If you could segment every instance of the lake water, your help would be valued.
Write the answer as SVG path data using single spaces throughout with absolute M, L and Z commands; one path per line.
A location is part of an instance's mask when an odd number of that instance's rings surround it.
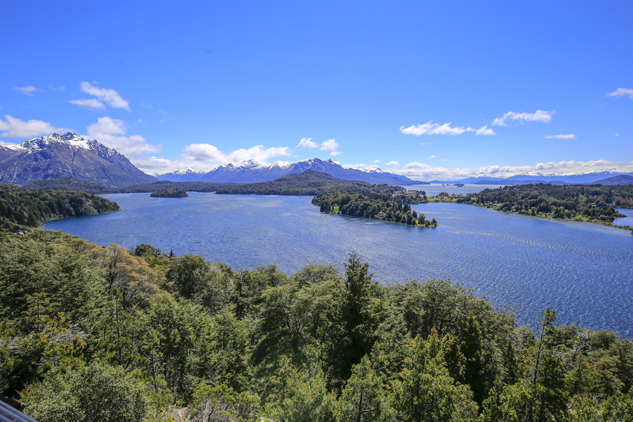
M 441 203 L 413 205 L 413 209 L 439 221 L 439 228 L 421 228 L 352 217 L 321 214 L 311 203 L 311 197 L 218 195 L 207 193 L 189 193 L 189 198 L 151 198 L 145 193 L 103 195 L 121 205 L 122 211 L 98 216 L 65 219 L 47 223 L 44 228 L 64 231 L 103 245 L 114 243 L 129 247 L 142 243 L 148 243 L 166 252 L 199 254 L 213 262 L 224 262 L 233 267 L 253 269 L 259 265 L 275 264 L 286 273 L 294 273 L 308 263 L 334 264 L 342 268 L 349 251 L 356 251 L 371 267 L 377 281 L 389 285 L 410 280 L 450 279 L 474 290 L 479 297 L 483 295 L 498 307 L 508 305 L 516 310 L 518 323 L 534 326 L 547 306 L 557 311 L 558 324 L 574 323 L 582 327 L 615 329 L 623 336 L 633 338 L 633 237 L 629 231 L 588 223 L 566 222 L 506 214 L 470 205 Z

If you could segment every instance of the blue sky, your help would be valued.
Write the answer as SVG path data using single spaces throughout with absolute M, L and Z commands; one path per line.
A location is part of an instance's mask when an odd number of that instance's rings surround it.
M 253 159 L 261 162 L 296 161 L 317 157 L 363 168 L 372 165 L 417 179 L 500 176 L 532 172 L 559 174 L 608 170 L 633 172 L 633 2 L 507 2 L 309 2 L 131 2 L 16 1 L 4 3 L 0 28 L 0 141 L 11 143 L 65 129 L 95 138 L 125 154 L 143 170 L 160 173 L 184 166 L 207 170 L 225 163 Z

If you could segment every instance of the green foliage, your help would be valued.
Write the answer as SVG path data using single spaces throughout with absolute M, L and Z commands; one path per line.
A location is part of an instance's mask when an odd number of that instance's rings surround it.
M 77 192 L 29 190 L 13 185 L 0 185 L 0 231 L 5 230 L 15 232 L 23 229 L 37 227 L 42 223 L 51 219 L 76 216 L 95 215 L 120 210 L 119 206 L 115 203 L 95 195 Z
M 59 178 L 40 180 L 32 182 L 23 187 L 27 189 L 42 190 L 58 190 L 77 191 L 95 194 L 130 193 L 149 193 L 161 190 L 172 189 L 179 189 L 184 191 L 205 192 L 214 192 L 221 188 L 236 185 L 232 183 L 189 182 L 161 181 L 118 188 L 111 188 L 95 183 L 75 180 L 68 177 L 61 177 Z
M 151 193 L 150 197 L 155 197 L 176 198 L 181 198 L 188 197 L 188 195 L 184 190 L 178 189 L 165 189 L 163 190 L 158 190 Z
M 169 257 L 146 243 L 128 251 L 114 244 L 104 248 L 59 232 L 36 230 L 25 235 L 0 233 L 0 387 L 4 395 L 23 398 L 28 413 L 43 421 L 145 420 L 250 421 L 270 419 L 278 421 L 586 421 L 629 421 L 633 412 L 633 343 L 608 331 L 593 332 L 572 326 L 557 327 L 555 311 L 547 310 L 536 334 L 524 327 L 516 327 L 513 313 L 500 311 L 465 288 L 443 280 L 413 281 L 391 287 L 379 286 L 366 263 L 351 253 L 341 274 L 335 266 L 310 264 L 290 277 L 272 265 L 253 270 L 234 270 L 223 264 L 211 264 L 198 256 Z
M 360 193 L 355 193 L 351 191 L 338 191 L 333 193 L 321 194 L 312 199 L 312 204 L 320 207 L 320 211 L 326 213 L 347 215 L 368 218 L 424 227 L 437 227 L 437 222 L 435 219 L 427 220 L 424 214 L 413 214 L 414 212 L 408 204 L 395 201 L 391 194 L 385 195 L 381 195 L 375 194 L 370 196 Z
M 105 365 L 96 364 L 66 371 L 55 371 L 41 383 L 31 385 L 23 392 L 21 397 L 25 406 L 25 413 L 41 422 L 82 421 L 127 422 L 137 422 L 144 421 L 149 409 L 143 386 L 130 373 L 126 373 L 122 368 Z
M 495 189 L 486 189 L 481 192 L 456 199 L 457 202 L 471 204 L 506 212 L 527 215 L 569 220 L 599 222 L 613 222 L 616 217 L 625 217 L 613 208 L 633 208 L 633 185 L 623 186 L 577 185 L 528 184 L 524 185 L 507 186 Z
M 298 196 L 307 195 L 311 196 L 334 192 L 341 190 L 362 193 L 368 195 L 377 194 L 381 195 L 390 194 L 401 188 L 384 184 L 378 185 L 373 185 L 366 182 L 345 180 L 336 178 L 326 173 L 308 169 L 301 173 L 287 175 L 271 181 L 255 183 L 250 183 L 224 187 L 217 190 L 216 194 L 244 194 L 267 195 L 289 195 Z

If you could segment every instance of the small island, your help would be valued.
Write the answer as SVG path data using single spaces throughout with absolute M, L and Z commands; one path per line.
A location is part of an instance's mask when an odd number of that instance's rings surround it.
M 184 191 L 180 189 L 163 189 L 165 190 L 160 190 L 152 192 L 149 197 L 171 198 L 183 198 L 188 197 L 188 194 Z
M 434 219 L 430 220 L 426 219 L 425 215 L 412 210 L 409 204 L 394 200 L 394 196 L 385 196 L 381 197 L 377 195 L 368 196 L 361 194 L 345 191 L 331 193 L 319 195 L 312 199 L 312 204 L 320 207 L 320 211 L 324 213 L 349 215 L 387 221 L 415 226 L 426 227 L 437 227 L 439 223 Z

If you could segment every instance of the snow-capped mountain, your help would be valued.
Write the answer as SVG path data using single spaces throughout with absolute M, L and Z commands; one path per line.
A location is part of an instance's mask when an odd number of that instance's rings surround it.
M 31 139 L 19 145 L 0 145 L 0 183 L 23 185 L 38 180 L 67 176 L 77 180 L 90 181 L 110 187 L 121 187 L 143 183 L 150 183 L 156 181 L 154 177 L 147 175 L 130 163 L 127 158 L 115 150 L 107 147 L 94 140 L 90 140 L 70 132 L 63 135 L 55 134 Z
M 251 160 L 242 162 L 236 165 L 230 164 L 223 165 L 207 172 L 202 172 L 191 169 L 184 169 L 156 176 L 161 180 L 180 181 L 229 182 L 240 183 L 251 183 L 269 181 L 294 173 L 300 173 L 308 169 L 316 170 L 327 173 L 337 178 L 348 180 L 359 180 L 374 184 L 409 185 L 417 182 L 405 177 L 385 172 L 376 167 L 364 170 L 352 169 L 346 169 L 331 160 L 323 160 L 317 158 L 293 163 L 282 161 L 269 164 L 260 164 Z

